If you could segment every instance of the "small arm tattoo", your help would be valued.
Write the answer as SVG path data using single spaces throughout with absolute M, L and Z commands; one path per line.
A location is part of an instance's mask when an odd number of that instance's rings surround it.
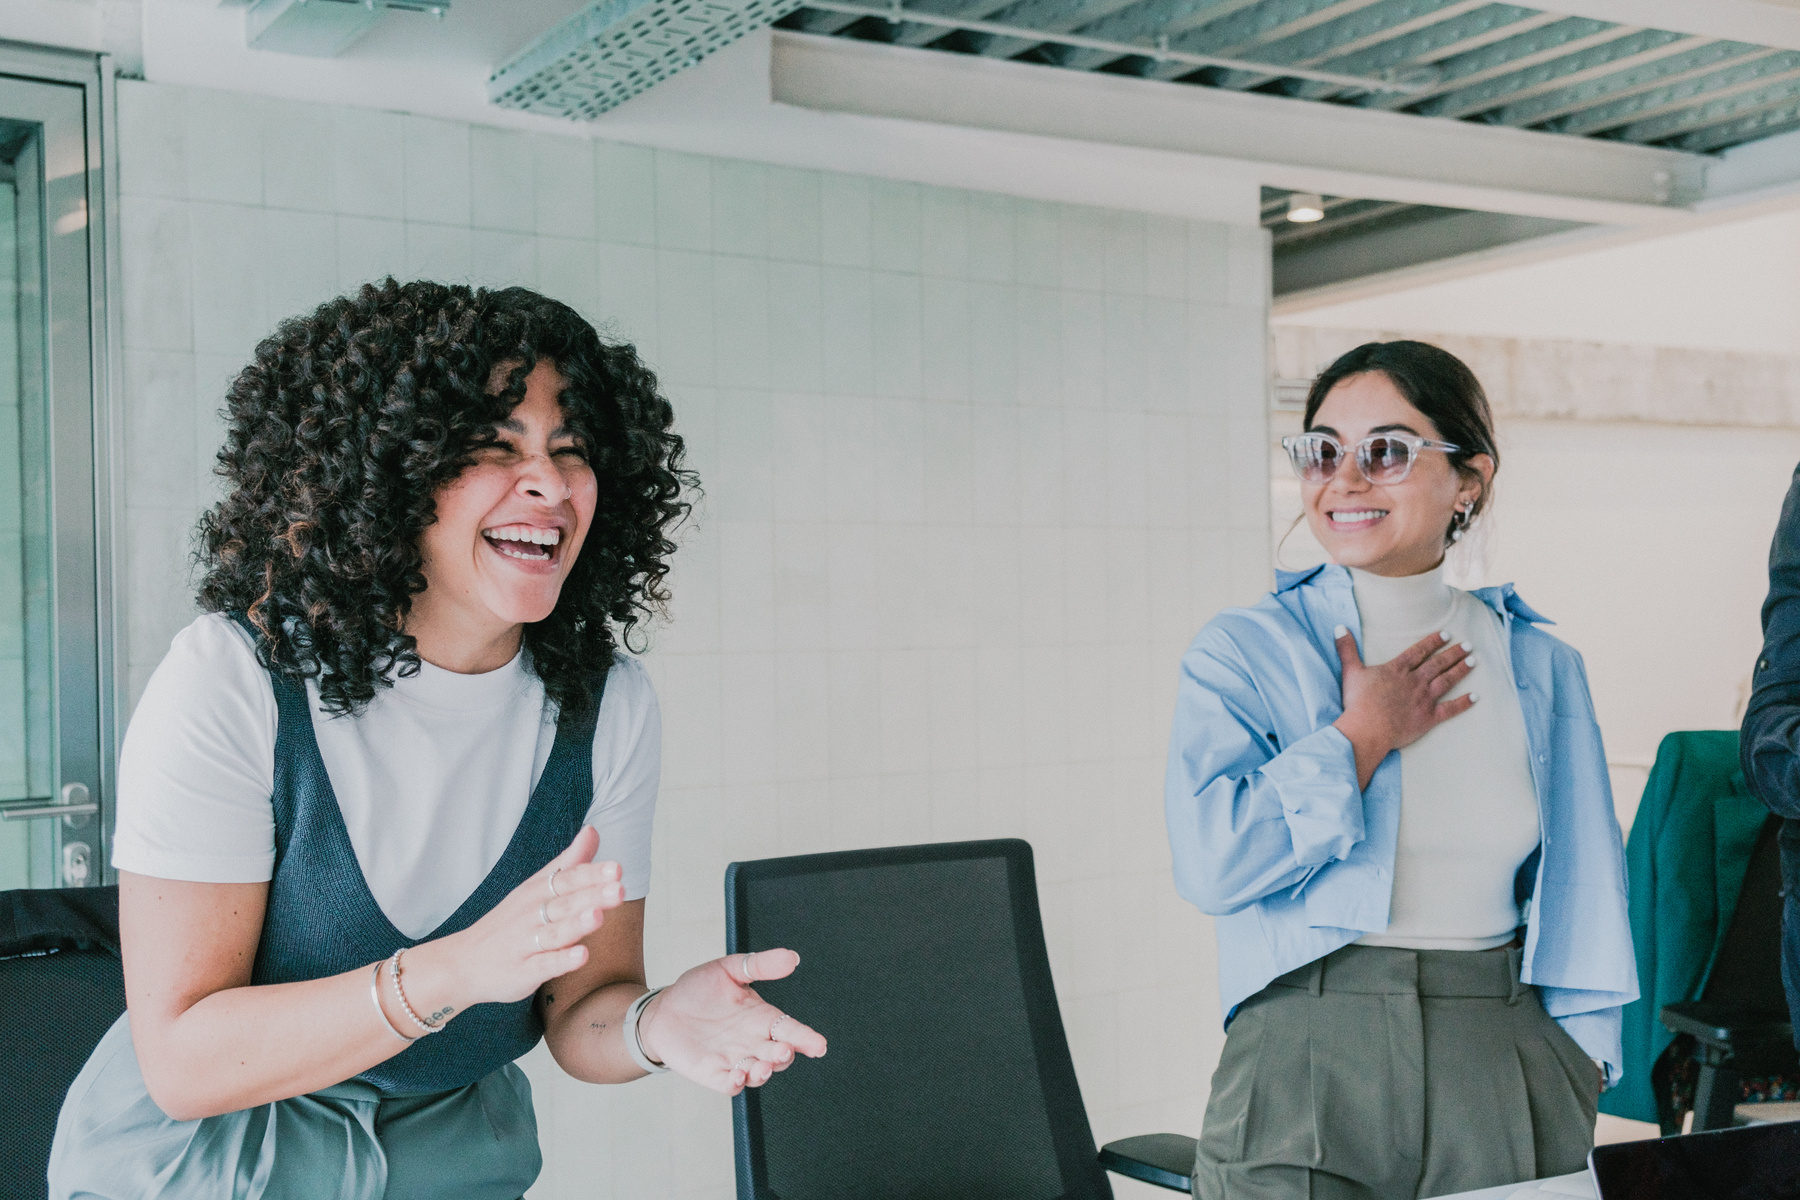
M 428 1015 L 426 1019 L 428 1023 L 436 1024 L 451 1015 L 455 1010 L 452 1006 L 447 1006 L 442 1009 Z

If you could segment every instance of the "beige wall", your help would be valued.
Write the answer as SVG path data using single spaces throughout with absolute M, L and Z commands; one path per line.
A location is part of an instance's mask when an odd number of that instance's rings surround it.
M 1163 1129 L 1196 1130 L 1220 1035 L 1210 926 L 1174 894 L 1161 818 L 1161 769 L 1179 654 L 1206 617 L 1267 587 L 1266 242 L 1261 231 L 732 161 L 382 113 L 124 82 L 120 87 L 130 659 L 134 696 L 192 610 L 186 560 L 193 519 L 210 497 L 222 386 L 274 321 L 383 272 L 537 286 L 635 339 L 664 378 L 708 492 L 699 523 L 676 558 L 674 618 L 648 659 L 667 719 L 647 941 L 654 981 L 723 951 L 722 872 L 732 859 L 996 835 L 1033 842 L 1052 962 L 1088 1112 L 1100 1139 Z M 530 1058 L 548 1164 L 534 1197 L 722 1199 L 733 1194 L 728 1102 L 674 1077 L 603 1089 L 569 1082 L 541 1051 Z
M 1277 322 L 1316 327 L 1399 329 L 1648 347 L 1678 347 L 1764 354 L 1800 355 L 1800 211 L 1792 210 L 1655 236 L 1640 241 L 1518 266 L 1500 265 L 1473 275 L 1353 301 L 1287 308 Z

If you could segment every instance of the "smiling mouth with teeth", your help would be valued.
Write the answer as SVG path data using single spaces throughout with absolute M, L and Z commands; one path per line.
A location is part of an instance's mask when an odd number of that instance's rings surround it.
M 1330 520 L 1335 526 L 1367 525 L 1388 515 L 1388 510 L 1369 510 L 1335 511 L 1328 514 Z
M 561 538 L 560 530 L 553 528 L 542 528 L 523 525 L 510 525 L 481 531 L 482 536 L 495 551 L 503 556 L 530 562 L 547 562 L 555 559 Z

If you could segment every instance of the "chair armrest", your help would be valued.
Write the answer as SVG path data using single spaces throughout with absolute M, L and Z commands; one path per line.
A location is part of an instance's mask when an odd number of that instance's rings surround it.
M 1690 1001 L 1663 1006 L 1660 1015 L 1661 1023 L 1674 1032 L 1689 1034 L 1708 1046 L 1728 1051 L 1758 1044 L 1793 1044 L 1793 1029 L 1789 1022 L 1750 1010 L 1740 1005 Z
M 1196 1138 L 1170 1133 L 1159 1133 L 1125 1138 L 1106 1144 L 1099 1153 L 1100 1164 L 1109 1171 L 1168 1189 L 1185 1192 L 1191 1191 L 1191 1177 L 1196 1157 L 1197 1143 Z

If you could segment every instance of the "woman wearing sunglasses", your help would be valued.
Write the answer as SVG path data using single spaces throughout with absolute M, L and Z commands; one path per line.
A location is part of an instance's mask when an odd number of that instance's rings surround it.
M 1227 1043 L 1213 1080 L 1194 1177 L 1199 1200 L 1428 1197 L 1579 1171 L 1591 1146 L 1598 1090 L 1620 1070 L 1620 1007 L 1637 996 L 1620 842 L 1600 736 L 1579 655 L 1538 627 L 1546 622 L 1506 586 L 1465 593 L 1444 582 L 1444 553 L 1488 509 L 1498 460 L 1489 408 L 1478 381 L 1455 356 L 1419 342 L 1359 346 L 1330 366 L 1310 389 L 1303 433 L 1283 441 L 1302 486 L 1306 521 L 1333 561 L 1307 572 L 1278 572 L 1276 591 L 1251 608 L 1226 610 L 1201 631 L 1184 659 L 1167 776 L 1167 816 L 1179 892 L 1216 920 Z

